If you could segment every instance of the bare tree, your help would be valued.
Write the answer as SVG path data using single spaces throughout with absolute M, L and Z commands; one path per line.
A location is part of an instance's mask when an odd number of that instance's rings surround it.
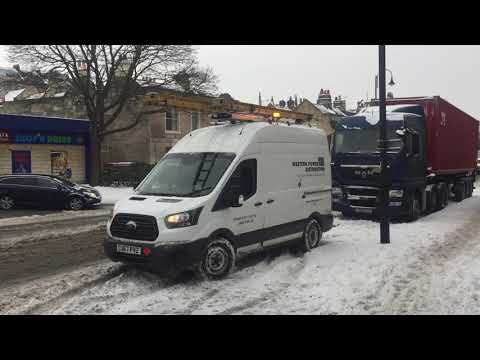
M 102 160 L 101 155 L 101 145 L 107 135 L 130 130 L 139 124 L 146 114 L 159 111 L 145 108 L 142 100 L 139 82 L 145 79 L 154 79 L 156 85 L 178 87 L 192 93 L 207 94 L 216 90 L 216 78 L 211 69 L 200 69 L 196 60 L 195 48 L 188 45 L 12 45 L 7 50 L 10 61 L 31 66 L 41 73 L 59 73 L 67 76 L 73 88 L 83 100 L 87 115 L 91 122 L 91 149 L 92 157 L 91 180 L 94 185 L 98 184 L 101 177 Z M 120 124 L 117 120 L 127 104 L 133 97 L 136 104 L 136 112 L 129 124 Z

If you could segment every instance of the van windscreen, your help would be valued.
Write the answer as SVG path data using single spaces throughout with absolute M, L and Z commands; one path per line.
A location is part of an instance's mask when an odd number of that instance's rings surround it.
M 166 155 L 155 167 L 139 187 L 136 194 L 143 195 L 173 196 L 184 197 L 194 197 L 207 195 L 213 190 L 235 157 L 234 153 L 218 153 L 207 152 L 203 153 L 171 153 Z

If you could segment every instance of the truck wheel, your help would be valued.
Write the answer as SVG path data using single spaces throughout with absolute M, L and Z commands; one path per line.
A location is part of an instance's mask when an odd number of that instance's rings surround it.
M 432 188 L 431 192 L 430 190 L 429 200 L 427 208 L 428 213 L 432 213 L 436 211 L 438 206 L 438 194 L 436 190 L 436 188 Z
M 466 198 L 468 198 L 472 197 L 473 193 L 473 183 L 470 179 L 466 184 L 467 184 L 466 189 Z
M 460 182 L 456 184 L 455 189 L 455 200 L 456 202 L 460 202 L 465 199 L 465 184 L 464 182 Z
M 318 246 L 321 240 L 323 232 L 320 223 L 315 219 L 310 219 L 305 227 L 301 241 L 300 250 L 305 253 L 310 251 Z
M 411 222 L 415 221 L 420 217 L 421 213 L 420 202 L 417 196 L 412 194 L 408 202 L 409 212 L 408 211 L 407 221 Z
M 217 280 L 224 278 L 233 270 L 235 263 L 235 250 L 229 241 L 224 238 L 220 237 L 210 241 L 207 246 L 203 254 L 199 268 L 199 274 L 206 279 Z
M 14 200 L 11 196 L 7 195 L 1 195 L 0 198 L 0 209 L 4 210 L 8 210 L 12 209 L 15 205 L 15 201 Z

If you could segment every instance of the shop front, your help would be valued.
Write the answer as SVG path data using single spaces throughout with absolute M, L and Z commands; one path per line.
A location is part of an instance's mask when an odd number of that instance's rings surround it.
M 87 120 L 16 115 L 0 114 L 0 174 L 14 174 L 31 173 L 56 175 L 64 177 L 78 183 L 89 183 L 88 163 L 90 150 L 89 141 L 89 121 Z

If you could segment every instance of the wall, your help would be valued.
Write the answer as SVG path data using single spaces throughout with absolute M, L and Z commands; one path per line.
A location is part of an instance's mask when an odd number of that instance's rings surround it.
M 303 101 L 295 110 L 304 113 L 311 114 L 312 118 L 311 122 L 312 126 L 317 127 L 323 129 L 328 136 L 334 133 L 334 129 L 330 123 L 335 120 L 335 116 L 328 114 L 324 114 L 309 101 Z

